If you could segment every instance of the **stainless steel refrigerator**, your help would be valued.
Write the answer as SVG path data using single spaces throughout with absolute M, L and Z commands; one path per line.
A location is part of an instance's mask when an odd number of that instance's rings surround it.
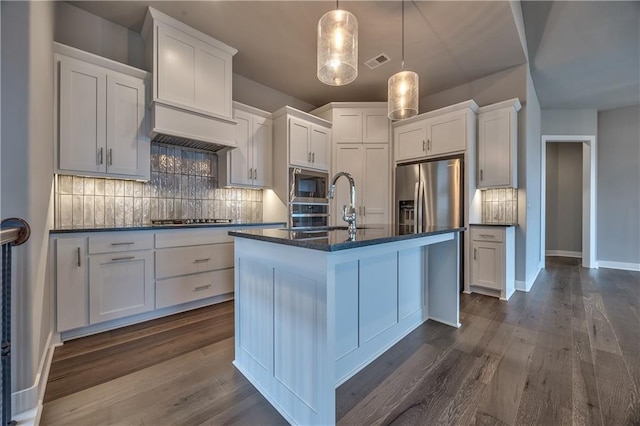
M 417 163 L 398 165 L 396 173 L 395 210 L 396 220 L 399 225 L 400 233 L 404 234 L 428 231 L 431 226 L 444 226 L 459 227 L 463 226 L 463 170 L 461 157 L 441 160 L 429 161 Z

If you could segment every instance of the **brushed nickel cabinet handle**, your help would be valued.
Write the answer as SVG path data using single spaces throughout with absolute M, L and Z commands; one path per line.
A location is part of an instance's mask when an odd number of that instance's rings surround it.
M 483 178 L 483 171 L 481 168 L 480 173 L 480 179 L 482 182 Z
M 362 206 L 363 212 L 363 216 L 366 216 L 366 206 Z
M 100 165 L 103 164 L 103 148 L 101 147 L 98 154 L 99 159 L 99 163 Z
M 110 147 L 109 152 L 108 159 L 109 165 L 113 165 L 113 151 Z
M 257 169 L 254 169 L 254 174 L 253 178 L 256 179 L 258 178 Z
M 116 261 L 127 260 L 135 259 L 135 256 L 126 256 L 124 257 L 112 258 L 112 261 Z
M 252 177 L 252 170 L 250 167 L 248 174 L 248 178 L 251 179 Z
M 308 152 L 308 162 L 311 162 L 311 152 Z
M 111 246 L 118 246 L 127 245 L 131 245 L 136 244 L 133 242 L 121 242 L 117 243 L 111 243 Z
M 474 248 L 474 252 L 473 257 L 474 260 L 477 260 L 477 250 L 478 249 Z
M 211 287 L 211 284 L 208 285 L 198 286 L 194 288 L 194 292 L 205 290 Z
M 315 162 L 315 152 L 312 152 L 312 162 L 316 163 Z
M 425 144 L 425 140 L 423 140 L 422 143 L 422 149 L 424 152 L 426 147 Z
M 196 263 L 203 263 L 208 262 L 212 259 L 210 258 L 205 258 L 201 259 L 197 259 L 193 262 Z
M 77 247 L 77 266 L 80 267 L 81 267 L 81 248 L 79 247 Z
M 431 151 L 431 140 L 429 139 L 427 139 L 427 147 L 428 151 Z

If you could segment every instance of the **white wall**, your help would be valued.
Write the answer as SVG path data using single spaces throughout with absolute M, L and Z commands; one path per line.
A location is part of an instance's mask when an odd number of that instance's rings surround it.
M 583 148 L 582 143 L 561 142 L 563 143 L 547 143 L 546 162 L 546 246 L 545 251 L 560 251 L 582 253 L 582 190 L 583 186 L 582 177 Z
M 528 71 L 527 65 L 524 64 L 463 84 L 441 92 L 424 97 L 419 100 L 419 107 L 420 113 L 427 112 L 471 99 L 472 99 L 480 106 L 488 105 L 513 98 L 519 98 L 522 102 L 527 96 L 525 79 Z
M 593 109 L 542 109 L 542 135 L 597 135 L 597 110 Z
M 526 83 L 527 91 L 526 103 L 520 113 L 525 115 L 526 119 L 524 142 L 519 141 L 519 148 L 518 157 L 526 163 L 526 178 L 524 186 L 519 182 L 519 188 L 524 188 L 526 204 L 520 205 L 519 197 L 519 210 L 525 209 L 526 224 L 524 228 L 525 233 L 524 238 L 526 247 L 524 256 L 525 262 L 525 275 L 516 276 L 517 280 L 526 279 L 526 284 L 531 285 L 544 261 L 541 257 L 541 236 L 543 231 L 541 227 L 541 152 L 540 148 L 541 138 L 541 109 L 530 73 L 528 71 Z M 516 252 L 516 274 L 518 270 L 518 259 L 522 260 L 523 254 Z M 524 145 L 525 149 L 524 158 L 520 149 Z M 519 223 L 522 223 L 522 218 L 519 218 Z
M 604 111 L 598 113 L 597 216 L 597 260 L 635 264 L 640 268 L 640 105 Z
M 19 217 L 26 219 L 31 227 L 31 238 L 27 243 L 14 249 L 15 261 L 13 302 L 13 337 L 12 348 L 13 370 L 13 391 L 26 391 L 25 396 L 35 384 L 38 367 L 45 352 L 45 345 L 51 329 L 50 291 L 47 264 L 49 231 L 53 224 L 53 199 L 52 195 L 53 173 L 53 57 L 52 49 L 54 14 L 54 4 L 49 2 L 1 2 L 2 105 L 0 218 Z M 14 407 L 15 411 L 33 407 Z
M 65 2 L 55 2 L 55 41 L 101 56 L 139 68 L 148 70 L 144 60 L 144 40 L 140 34 L 124 27 L 106 20 Z M 303 101 L 234 73 L 233 78 L 233 100 L 270 112 L 274 111 L 285 105 L 293 106 L 304 111 L 308 111 L 317 107 Z

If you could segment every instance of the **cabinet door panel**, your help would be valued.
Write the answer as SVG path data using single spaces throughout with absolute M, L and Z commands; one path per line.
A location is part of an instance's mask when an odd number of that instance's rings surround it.
M 89 294 L 86 270 L 86 245 L 85 238 L 77 238 L 67 239 L 56 239 L 56 317 L 57 331 L 61 332 L 89 325 L 88 306 Z
M 363 114 L 362 123 L 363 126 L 362 143 L 389 143 L 389 130 L 390 122 L 385 111 L 376 110 L 372 111 L 365 110 Z
M 230 152 L 230 173 L 231 183 L 242 185 L 250 185 L 252 181 L 250 174 L 250 147 L 252 122 L 251 121 L 251 116 L 241 111 L 236 111 L 235 120 L 237 121 L 236 130 L 237 139 L 236 137 L 237 148 Z
M 328 129 L 316 126 L 312 126 L 310 145 L 310 150 L 312 154 L 312 167 L 317 168 L 315 169 L 329 170 L 329 147 L 330 135 Z
M 196 52 L 195 97 L 197 107 L 205 111 L 220 115 L 226 117 L 230 117 L 230 102 L 231 96 L 230 92 L 231 84 L 230 80 L 231 76 L 230 66 L 227 66 L 230 62 L 228 55 L 211 46 L 202 43 L 198 43 Z
M 266 187 L 271 186 L 272 174 L 272 127 L 271 120 L 255 117 L 254 116 L 253 125 L 252 163 L 254 170 L 254 177 L 253 186 Z
M 427 155 L 440 155 L 453 152 L 466 150 L 466 140 L 465 113 L 451 113 L 427 120 Z
M 311 124 L 292 118 L 289 119 L 289 150 L 290 162 L 292 165 L 305 166 L 310 166 L 309 150 L 309 146 L 311 135 Z
M 363 138 L 362 118 L 362 113 L 352 109 L 340 109 L 336 114 L 335 122 L 333 128 L 335 132 L 335 139 L 336 143 L 361 143 Z
M 157 97 L 161 100 L 173 102 L 191 107 L 196 107 L 196 69 L 197 41 L 180 31 L 162 25 L 158 27 L 158 42 Z
M 143 136 L 144 110 L 144 85 L 141 80 L 110 74 L 107 78 L 107 151 L 106 159 L 107 165 L 107 172 L 113 174 L 137 176 L 145 173 L 139 169 L 141 151 L 144 147 L 140 144 Z
M 426 154 L 426 124 L 423 122 L 419 122 L 395 128 L 394 131 L 395 157 L 395 161 L 400 161 L 424 157 Z
M 379 144 L 364 146 L 363 155 L 363 166 L 364 164 L 362 201 L 360 203 L 363 207 L 362 212 L 364 220 L 362 224 L 384 224 L 389 223 L 389 199 L 390 187 L 389 183 L 390 177 L 389 153 L 387 145 Z
M 150 311 L 154 309 L 153 263 L 151 250 L 148 252 L 126 253 L 90 256 L 89 266 L 90 270 L 89 278 L 90 300 L 90 324 Z
M 478 120 L 479 128 L 479 150 L 478 179 L 479 187 L 510 186 L 511 166 L 512 157 L 510 135 L 511 137 L 510 120 L 510 115 L 509 111 L 496 111 L 481 115 Z
M 99 67 L 69 58 L 63 58 L 60 63 L 59 144 L 58 160 L 60 169 L 73 171 L 106 172 L 106 152 L 104 152 L 106 143 L 106 71 Z
M 502 270 L 503 246 L 501 243 L 479 242 L 473 242 L 472 285 L 476 285 L 499 290 L 502 288 Z

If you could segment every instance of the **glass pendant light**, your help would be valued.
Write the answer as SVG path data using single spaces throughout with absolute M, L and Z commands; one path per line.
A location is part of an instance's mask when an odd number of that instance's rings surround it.
M 345 10 L 340 10 L 336 0 L 336 10 L 329 11 L 322 16 L 318 23 L 317 52 L 317 77 L 325 84 L 333 86 L 341 86 L 352 82 L 358 76 L 358 24 L 354 15 Z
M 392 120 L 400 120 L 412 117 L 418 114 L 419 84 L 418 74 L 412 71 L 404 71 L 404 0 L 402 0 L 402 71 L 391 76 L 388 81 L 388 117 Z

